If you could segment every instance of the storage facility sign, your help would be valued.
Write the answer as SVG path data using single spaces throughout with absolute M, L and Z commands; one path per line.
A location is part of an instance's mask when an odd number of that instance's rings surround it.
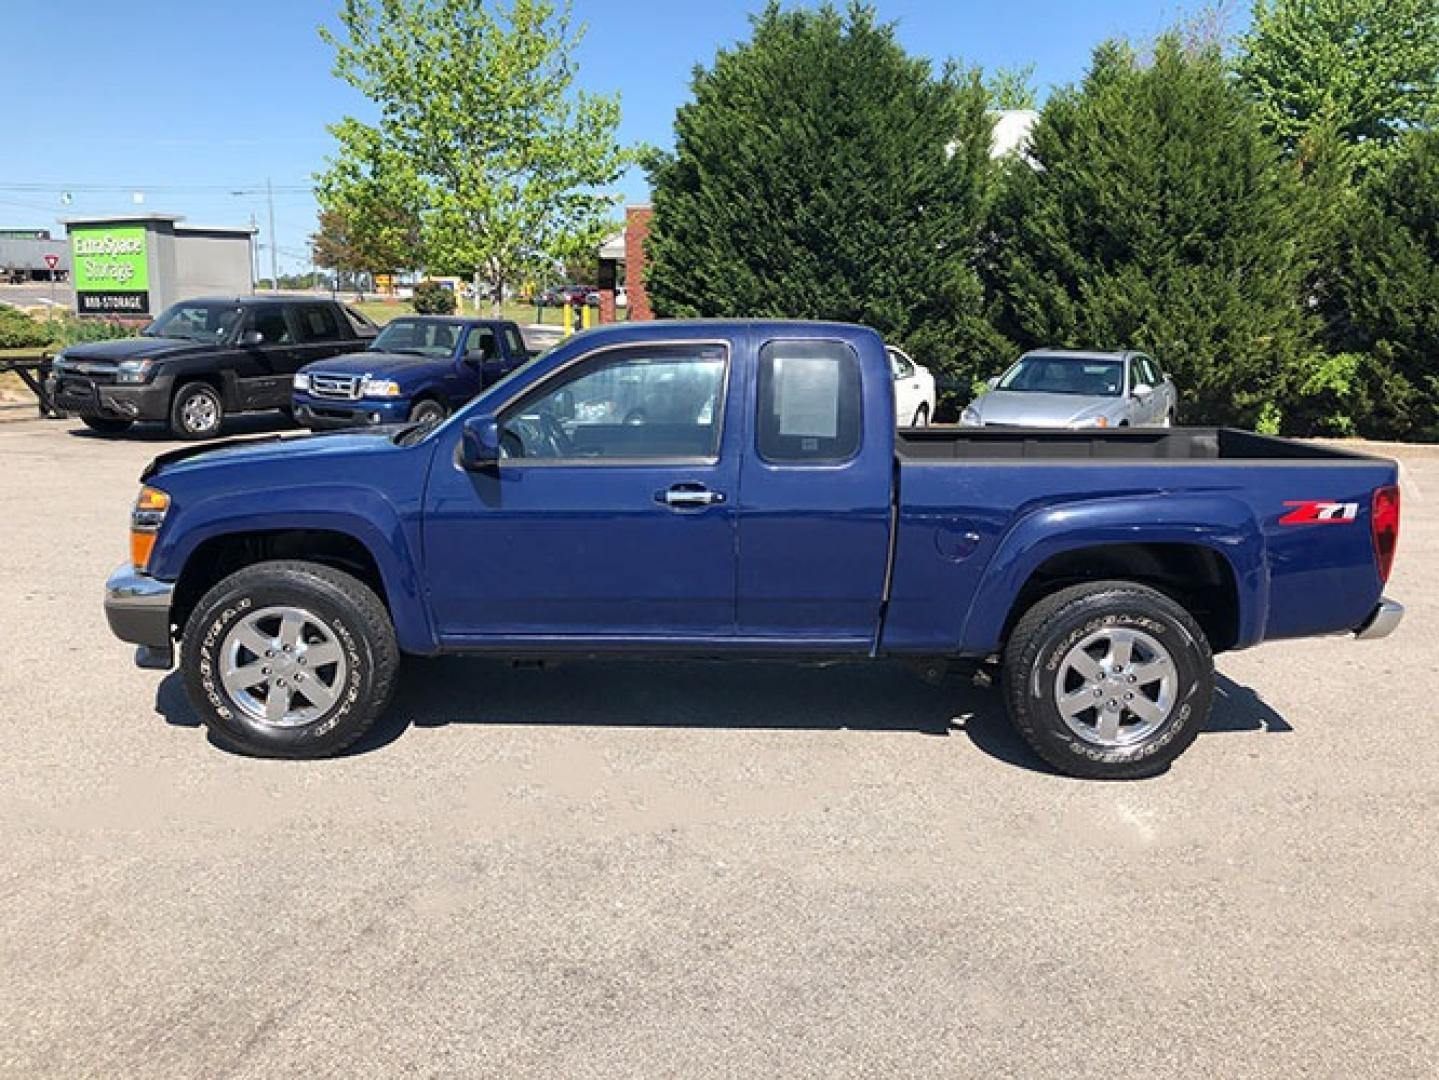
M 77 300 L 77 310 L 82 314 L 149 314 L 147 230 L 142 226 L 78 226 L 71 230 L 74 284 Z

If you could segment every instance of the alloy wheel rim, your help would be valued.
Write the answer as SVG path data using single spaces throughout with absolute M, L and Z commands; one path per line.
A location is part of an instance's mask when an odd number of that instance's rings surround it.
M 334 633 L 318 617 L 305 609 L 287 606 L 271 606 L 247 615 L 230 628 L 221 647 L 221 682 L 232 702 L 249 720 L 266 727 L 286 729 L 304 726 L 324 716 L 340 699 L 348 669 L 348 661 Z
M 1170 718 L 1176 702 L 1179 679 L 1173 656 L 1151 633 L 1129 627 L 1107 627 L 1088 634 L 1069 649 L 1059 667 L 1054 686 L 1056 706 L 1066 726 L 1086 742 L 1110 748 L 1132 746 L 1148 738 Z
M 207 431 L 214 426 L 217 418 L 217 410 L 213 400 L 208 394 L 196 394 L 188 399 L 183 406 L 182 415 L 188 429 L 193 432 Z

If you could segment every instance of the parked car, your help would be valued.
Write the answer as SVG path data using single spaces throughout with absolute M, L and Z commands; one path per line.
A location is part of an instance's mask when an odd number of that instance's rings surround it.
M 914 362 L 905 352 L 894 346 L 886 346 L 893 379 L 898 424 L 919 427 L 927 427 L 934 414 L 936 405 L 936 390 L 934 377 L 928 368 Z
M 1398 625 L 1403 608 L 1383 596 L 1400 530 L 1396 464 L 1343 450 L 1225 429 L 1027 432 L 941 428 L 896 430 L 892 368 L 875 331 L 841 324 L 744 321 L 621 322 L 571 337 L 437 426 L 250 440 L 163 453 L 145 471 L 132 522 L 132 560 L 109 579 L 105 607 L 112 631 L 139 648 L 141 667 L 180 666 L 193 708 L 219 741 L 249 753 L 286 757 L 333 755 L 357 740 L 386 709 L 402 655 L 479 654 L 529 659 L 583 654 L 909 660 L 942 670 L 959 660 L 988 671 L 997 655 L 1007 708 L 1021 735 L 1054 768 L 1084 777 L 1130 778 L 1162 771 L 1204 727 L 1215 687 L 1212 654 L 1271 640 L 1340 633 L 1378 639 Z
M 438 421 L 531 358 L 519 328 L 513 321 L 439 316 L 400 317 L 388 323 L 366 349 L 308 365 L 293 377 L 292 409 L 297 422 L 316 429 L 413 421 Z
M 1003 426 L 1093 428 L 1144 426 L 1171 427 L 1175 421 L 1178 401 L 1174 384 L 1150 356 L 1135 352 L 1100 352 L 1046 349 L 1027 352 L 1000 376 L 989 381 L 990 388 L 962 411 L 960 423 L 967 426 Z
M 293 375 L 307 363 L 365 346 L 379 331 L 370 320 L 346 305 L 324 298 L 247 297 L 187 299 L 164 310 L 138 337 L 68 346 L 54 359 L 50 392 L 59 409 L 78 414 L 87 427 L 104 434 L 121 434 L 137 421 L 165 421 L 177 438 L 202 439 L 219 435 L 226 414 L 289 407 Z

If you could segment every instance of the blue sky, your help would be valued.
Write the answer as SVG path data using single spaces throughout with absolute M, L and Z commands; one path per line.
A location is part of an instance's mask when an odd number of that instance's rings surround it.
M 347 113 L 364 115 L 365 102 L 330 74 L 331 56 L 315 29 L 335 16 L 331 0 L 247 0 L 243 4 L 202 0 L 0 0 L 0 49 L 8 92 L 0 109 L 0 225 L 52 226 L 58 216 L 144 211 L 183 213 L 193 223 L 267 223 L 263 186 L 268 176 L 276 187 L 276 234 L 282 270 L 304 268 L 315 209 L 307 186 L 332 146 L 324 125 Z M 989 68 L 1034 63 L 1040 89 L 1078 79 L 1095 44 L 1109 36 L 1150 37 L 1198 4 L 1149 0 L 1011 0 L 1002 4 L 953 0 L 877 0 L 880 17 L 898 22 L 900 38 L 911 51 L 940 61 L 951 56 Z M 622 138 L 669 146 L 674 109 L 687 98 L 691 68 L 746 35 L 749 15 L 764 0 L 574 0 L 575 14 L 590 28 L 579 52 L 581 82 L 589 89 L 622 94 Z M 629 201 L 645 198 L 644 176 L 635 172 L 619 187 Z M 60 191 L 70 191 L 74 202 L 61 206 Z

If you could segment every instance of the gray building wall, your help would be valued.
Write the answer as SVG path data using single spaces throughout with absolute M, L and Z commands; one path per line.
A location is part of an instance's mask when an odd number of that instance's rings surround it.
M 71 264 L 70 245 L 65 238 L 47 240 L 0 238 L 0 273 L 10 269 L 43 273 L 47 279 L 50 272 L 44 258 L 47 253 L 60 255 L 57 274 L 62 277 L 68 276 Z

